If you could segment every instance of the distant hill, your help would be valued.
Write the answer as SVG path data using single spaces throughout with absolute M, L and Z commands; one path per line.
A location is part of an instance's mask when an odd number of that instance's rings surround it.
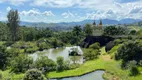
M 84 21 L 76 22 L 67 22 L 53 23 L 38 22 L 26 22 L 22 21 L 21 20 L 20 25 L 24 26 L 23 25 L 31 27 L 35 27 L 39 28 L 43 27 L 41 28 L 48 28 L 46 27 L 56 30 L 69 30 L 75 26 L 78 25 L 83 26 L 81 27 L 86 26 L 84 25 L 88 23 L 91 24 L 94 22 L 94 20 L 82 20 Z M 103 25 L 110 25 L 125 24 L 131 24 L 135 23 L 136 24 L 137 23 L 138 25 L 138 22 L 142 21 L 142 20 L 138 19 L 134 19 L 126 18 L 127 19 L 123 19 L 119 21 L 117 20 L 106 19 L 102 19 Z M 101 20 L 95 20 L 96 23 L 98 24 L 100 21 Z
M 138 26 L 142 27 L 142 21 L 138 21 L 140 22 L 136 22 L 129 25 L 135 26 Z
M 92 24 L 94 21 L 95 20 L 82 20 L 84 21 L 76 22 L 65 22 L 55 23 L 51 23 L 37 22 L 21 22 L 21 25 L 34 26 L 41 27 L 43 27 L 50 26 L 48 27 L 52 26 L 56 26 L 54 25 L 59 26 L 63 26 L 61 25 L 66 26 L 79 25 L 84 25 L 88 23 Z M 125 18 L 127 19 L 123 19 L 119 21 L 117 20 L 106 19 L 102 19 L 103 24 L 107 25 L 116 24 L 128 24 L 137 22 L 142 21 L 142 20 L 138 19 Z M 97 25 L 98 24 L 100 20 L 96 20 Z M 42 26 L 39 26 L 40 25 Z
M 127 19 L 123 19 L 119 21 L 121 24 L 128 24 L 135 23 L 141 21 L 142 21 L 142 20 L 138 19 L 137 19 L 125 18 Z

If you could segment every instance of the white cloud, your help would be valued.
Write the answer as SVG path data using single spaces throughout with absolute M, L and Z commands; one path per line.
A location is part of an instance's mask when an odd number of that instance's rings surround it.
M 71 7 L 77 3 L 77 1 L 80 1 L 80 0 L 76 0 L 76 1 L 72 0 L 33 0 L 35 1 L 31 4 L 35 6 L 40 6 L 51 7 L 62 8 Z
M 37 6 L 51 7 L 58 8 L 66 8 L 70 7 L 83 8 L 88 10 L 89 9 L 93 11 L 93 12 L 95 11 L 99 11 L 103 12 L 99 14 L 97 13 L 95 13 L 96 17 L 98 14 L 98 16 L 103 17 L 110 18 L 108 17 L 114 18 L 112 17 L 117 16 L 117 19 L 119 19 L 130 16 L 130 15 L 142 12 L 142 8 L 141 10 L 142 6 L 141 7 L 142 3 L 142 0 L 140 0 L 133 2 L 125 1 L 125 3 L 120 3 L 123 1 L 117 0 L 34 0 L 32 4 L 32 5 Z M 69 16 L 69 13 L 68 12 L 63 14 L 65 17 L 66 18 L 70 17 Z M 91 12 L 90 14 L 86 15 L 88 16 L 90 15 L 92 16 Z
M 142 11 L 142 6 L 137 6 L 135 7 L 129 12 L 133 14 L 134 13 L 138 13 Z
M 3 2 L 9 3 L 16 6 L 18 5 L 22 5 L 26 2 L 31 1 L 29 0 L 0 0 L 0 3 L 5 3 Z
M 68 18 L 75 17 L 75 15 L 69 11 L 67 12 L 65 12 L 60 15 L 64 16 L 64 18 Z
M 71 18 L 72 21 L 76 19 L 80 20 L 87 19 L 98 19 L 102 18 L 102 19 L 106 18 L 111 19 L 115 19 L 119 20 L 120 19 L 127 18 L 142 19 L 142 0 L 137 1 L 133 2 L 129 2 L 129 1 L 125 3 L 120 2 L 120 0 L 0 0 L 0 3 L 4 3 L 4 2 L 9 4 L 16 5 L 22 5 L 27 2 L 29 1 L 31 3 L 28 3 L 24 6 L 31 4 L 33 6 L 42 6 L 42 8 L 47 7 L 52 9 L 53 8 L 67 8 L 69 11 L 62 13 L 61 16 L 64 17 L 64 20 L 67 20 L 67 18 Z M 40 10 L 36 9 L 33 8 L 33 9 L 26 11 L 24 10 L 20 12 L 20 15 L 31 16 L 37 17 L 38 16 L 54 16 L 56 15 L 51 12 L 53 11 L 45 11 L 41 12 Z M 6 10 L 8 11 L 12 8 L 8 7 L 7 8 Z M 75 10 L 75 8 L 76 9 L 76 13 Z M 45 18 L 44 18 L 45 20 L 47 19 Z M 79 11 L 77 11 L 78 10 L 79 8 Z M 74 10 L 72 11 L 70 10 Z M 54 21 L 53 19 L 52 21 Z M 80 11 L 82 12 L 79 12 Z M 83 14 L 80 14 L 81 13 Z
M 88 13 L 86 13 L 86 19 L 97 19 L 97 20 L 101 18 L 101 19 L 105 19 L 106 17 L 106 15 L 103 15 L 105 14 L 99 11 L 96 12 Z
M 6 9 L 8 11 L 12 10 L 10 9 L 12 8 L 8 6 Z
M 112 10 L 110 8 L 107 12 L 106 10 L 106 14 L 112 14 L 116 13 Z
M 37 9 L 34 8 L 28 11 L 23 11 L 19 13 L 22 15 L 27 16 L 27 15 L 31 16 L 35 16 L 40 15 L 40 11 Z
M 28 16 L 56 16 L 51 12 L 53 11 L 48 11 L 42 12 L 37 9 L 34 8 L 28 11 L 24 11 L 20 12 L 21 15 Z
M 99 8 L 110 7 L 110 8 L 113 6 L 109 6 L 115 2 L 115 0 L 34 0 L 34 3 L 33 1 L 32 5 L 37 6 L 51 7 L 62 8 L 73 7 L 76 6 L 74 7 L 87 8 Z
M 56 16 L 51 12 L 53 11 L 46 11 L 42 13 L 43 15 L 48 16 Z

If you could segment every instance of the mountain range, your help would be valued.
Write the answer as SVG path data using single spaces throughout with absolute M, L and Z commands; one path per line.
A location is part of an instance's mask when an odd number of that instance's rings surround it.
M 57 27 L 64 26 L 69 27 L 77 25 L 81 25 L 82 26 L 88 23 L 91 24 L 94 22 L 94 20 L 82 20 L 84 21 L 76 22 L 67 22 L 53 23 L 38 22 L 25 22 L 23 21 L 19 24 L 22 25 L 33 27 L 50 27 L 59 26 Z M 102 19 L 103 25 L 109 25 L 124 24 L 129 24 L 138 22 L 142 21 L 142 20 L 138 19 L 134 19 L 126 18 L 127 19 L 118 20 L 120 21 L 116 20 L 106 19 Z M 100 21 L 101 20 L 95 20 L 96 23 L 98 24 Z

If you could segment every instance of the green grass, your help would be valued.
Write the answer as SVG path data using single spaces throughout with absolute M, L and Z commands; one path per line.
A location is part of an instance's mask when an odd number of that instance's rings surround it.
M 114 59 L 115 54 L 119 48 L 122 44 L 119 44 L 115 46 L 109 51 L 108 50 L 108 54 L 110 54 L 111 58 Z
M 53 71 L 55 72 L 50 72 L 48 75 L 47 73 L 48 77 L 53 78 L 59 78 L 63 77 L 76 76 L 82 75 L 82 74 L 90 72 L 101 69 L 105 70 L 105 72 L 106 72 L 104 76 L 106 80 L 109 80 L 115 77 L 116 78 L 118 78 L 118 80 L 142 80 L 142 74 L 134 77 L 130 77 L 129 75 L 129 71 L 127 70 L 122 70 L 120 66 L 121 61 L 117 61 L 113 60 L 109 61 L 105 61 L 101 59 L 99 59 L 95 60 L 89 61 L 85 63 L 80 67 L 76 69 L 72 70 L 69 70 L 61 72 L 57 72 Z
M 78 76 L 83 74 L 86 73 L 99 69 L 104 69 L 105 62 L 101 61 L 103 60 L 98 59 L 96 60 L 89 61 L 80 66 L 80 67 L 73 70 L 69 70 L 61 72 L 55 72 L 57 71 L 51 72 L 47 75 L 51 78 L 57 78 L 71 76 Z
M 120 63 L 120 62 L 112 60 L 113 61 L 105 61 L 100 59 L 96 59 L 98 60 L 89 61 L 85 63 L 80 67 L 76 69 L 72 70 L 62 71 L 64 72 L 57 72 L 59 73 L 55 72 L 51 72 L 47 75 L 51 78 L 57 78 L 71 76 L 78 76 L 83 74 L 86 73 L 97 70 L 102 69 L 103 69 L 109 72 L 110 73 L 114 74 L 118 76 L 123 77 L 127 76 L 128 72 L 129 71 L 121 70 L 119 63 Z
M 123 76 L 127 76 L 126 72 L 128 71 L 122 70 L 121 71 L 120 64 L 119 66 L 120 61 L 115 61 L 113 60 L 109 61 L 105 61 L 101 59 L 97 59 L 97 60 L 88 61 L 82 65 L 82 66 L 78 68 L 73 70 L 69 70 L 61 72 L 51 72 L 47 75 L 51 78 L 57 78 L 71 76 L 78 76 L 83 74 L 86 73 L 97 70 L 102 69 L 114 74 L 115 74 L 122 77 Z
M 100 50 L 101 54 L 104 55 L 106 54 L 105 47 L 102 47 Z
M 14 80 L 21 80 L 24 76 L 24 74 L 23 73 L 19 74 L 11 73 L 10 70 L 5 70 L 7 71 L 0 71 L 2 74 L 2 80 L 9 80 L 7 79 Z

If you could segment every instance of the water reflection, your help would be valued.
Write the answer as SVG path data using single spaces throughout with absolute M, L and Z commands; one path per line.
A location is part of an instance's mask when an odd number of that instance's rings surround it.
M 60 56 L 64 57 L 64 60 L 69 60 L 70 62 L 72 58 L 69 56 L 69 50 L 73 48 L 77 48 L 80 54 L 84 54 L 83 53 L 80 47 L 78 46 L 74 46 L 72 47 L 67 47 L 54 49 L 50 49 L 42 51 L 38 51 L 32 54 L 29 54 L 29 57 L 30 55 L 33 59 L 35 61 L 38 57 L 43 56 L 48 56 L 48 58 L 53 60 L 56 61 L 56 59 L 59 55 Z M 76 62 L 79 63 L 83 63 L 83 57 L 81 56 L 76 56 L 75 59 L 76 57 Z

